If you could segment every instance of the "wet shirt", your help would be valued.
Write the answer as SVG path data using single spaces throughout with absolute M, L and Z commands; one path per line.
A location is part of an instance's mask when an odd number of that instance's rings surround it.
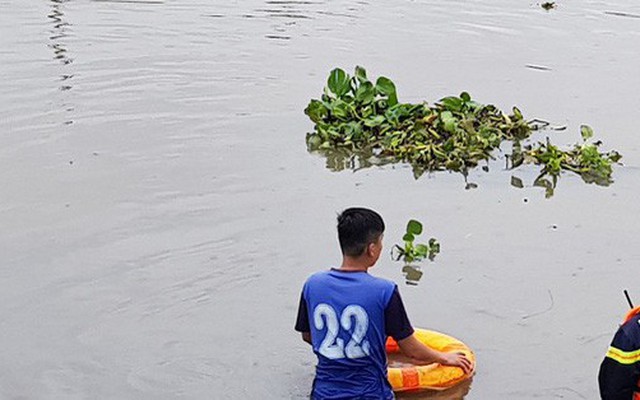
M 353 399 L 393 399 L 394 396 L 387 378 L 387 361 L 385 347 L 387 335 L 399 340 L 409 337 L 413 332 L 396 285 L 390 281 L 372 276 L 365 272 L 348 272 L 331 270 L 317 273 L 311 276 L 304 285 L 295 330 L 302 332 L 310 332 L 313 350 L 318 359 L 312 397 L 316 400 Z
M 640 387 L 638 386 L 640 378 L 640 315 L 636 314 L 630 318 L 618 329 L 609 348 L 605 358 L 601 364 L 598 378 L 601 397 L 604 400 L 640 400 Z

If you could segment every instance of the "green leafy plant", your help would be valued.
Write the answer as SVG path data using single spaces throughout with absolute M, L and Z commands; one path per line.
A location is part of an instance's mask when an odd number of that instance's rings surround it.
M 618 163 L 622 157 L 616 150 L 605 153 L 598 150 L 602 143 L 598 141 L 592 143 L 588 142 L 593 136 L 593 129 L 587 125 L 581 125 L 582 143 L 575 144 L 571 149 L 564 150 L 550 143 L 549 138 L 544 142 L 539 142 L 533 145 L 527 145 L 523 150 L 514 148 L 514 154 L 519 154 L 511 159 L 517 159 L 521 162 L 538 164 L 543 166 L 540 174 L 534 182 L 534 186 L 544 187 L 546 191 L 546 197 L 552 197 L 557 181 L 562 171 L 570 171 L 579 174 L 586 183 L 595 183 L 602 186 L 609 186 L 612 182 L 613 164 Z M 517 186 L 514 182 L 512 177 L 512 185 Z
M 599 151 L 600 142 L 586 143 L 594 132 L 586 125 L 581 130 L 584 140 L 571 150 L 563 150 L 549 142 L 523 146 L 521 142 L 526 141 L 540 125 L 534 120 L 526 121 L 518 107 L 513 107 L 509 115 L 492 105 L 485 105 L 473 100 L 467 92 L 444 98 L 432 105 L 425 102 L 416 104 L 399 102 L 395 84 L 387 77 L 378 77 L 375 81 L 369 80 L 365 68 L 356 66 L 353 77 L 338 67 L 330 72 L 322 98 L 311 100 L 304 111 L 314 123 L 314 131 L 307 134 L 308 151 L 319 152 L 327 157 L 327 166 L 333 170 L 364 168 L 373 165 L 400 162 L 410 163 L 416 179 L 427 171 L 448 170 L 462 173 L 466 179 L 469 170 L 492 159 L 504 141 L 512 141 L 514 150 L 508 159 L 514 169 L 526 162 L 543 166 L 542 175 L 548 174 L 557 177 L 564 170 L 580 174 L 586 182 L 593 182 L 600 185 L 612 182 L 612 164 L 618 162 L 621 156 L 616 152 L 603 153 Z M 468 182 L 466 188 L 474 188 L 475 184 Z
M 413 166 L 416 177 L 429 170 L 450 170 L 462 172 L 477 165 L 479 161 L 491 159 L 491 152 L 498 148 L 502 141 L 528 137 L 532 128 L 523 118 L 519 110 L 514 107 L 512 115 L 507 115 L 492 105 L 483 105 L 472 100 L 470 95 L 464 91 L 459 97 L 449 96 L 430 107 L 427 103 L 415 104 L 399 103 L 395 84 L 387 77 L 379 77 L 374 83 L 368 80 L 365 69 L 357 66 L 353 78 L 340 69 L 335 69 L 330 73 L 324 93 L 320 100 L 313 99 L 304 111 L 315 124 L 314 132 L 307 135 L 308 150 L 329 153 L 334 149 L 347 148 L 355 152 L 369 149 L 378 158 L 409 162 Z
M 407 223 L 406 231 L 402 239 L 404 243 L 401 245 L 396 244 L 393 249 L 397 253 L 396 260 L 402 259 L 405 263 L 419 262 L 427 258 L 432 261 L 440 251 L 440 245 L 435 238 L 430 238 L 427 244 L 419 243 L 415 243 L 415 238 L 423 233 L 423 226 L 419 221 L 412 219 Z

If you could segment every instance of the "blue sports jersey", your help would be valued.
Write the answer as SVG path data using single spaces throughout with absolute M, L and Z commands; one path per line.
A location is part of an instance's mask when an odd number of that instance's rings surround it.
M 394 399 L 393 393 L 387 379 L 387 361 L 385 349 L 386 336 L 385 329 L 385 310 L 394 292 L 396 285 L 390 281 L 372 276 L 365 272 L 348 272 L 332 270 L 317 273 L 311 276 L 304 285 L 303 296 L 307 306 L 313 350 L 318 359 L 312 397 L 317 400 L 342 399 Z

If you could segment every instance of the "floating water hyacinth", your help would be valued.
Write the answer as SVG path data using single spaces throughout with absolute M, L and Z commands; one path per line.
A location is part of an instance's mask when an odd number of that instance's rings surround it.
M 347 168 L 357 169 L 369 166 L 405 161 L 411 165 L 416 179 L 428 171 L 446 170 L 459 172 L 466 176 L 470 169 L 477 167 L 479 163 L 494 158 L 492 154 L 506 141 L 513 142 L 513 153 L 507 156 L 510 168 L 516 168 L 525 163 L 542 164 L 541 177 L 549 175 L 556 181 L 562 170 L 580 174 L 586 182 L 607 185 L 612 182 L 612 164 L 618 162 L 622 156 L 616 152 L 603 153 L 599 151 L 600 142 L 587 144 L 594 132 L 587 126 L 582 127 L 583 143 L 569 150 L 562 150 L 547 141 L 523 146 L 520 144 L 530 137 L 533 131 L 541 127 L 538 120 L 526 121 L 518 108 L 513 107 L 510 113 L 506 113 L 494 106 L 482 104 L 473 100 L 467 92 L 444 98 L 431 106 L 427 102 L 416 104 L 399 102 L 395 85 L 390 79 L 383 77 L 370 81 L 364 68 L 357 66 L 353 77 L 338 68 L 331 71 L 321 99 L 312 99 L 304 111 L 314 123 L 314 131 L 307 135 L 308 150 L 325 154 L 329 168 L 336 170 Z
M 392 248 L 391 255 L 397 261 L 403 260 L 404 266 L 402 270 L 405 275 L 406 283 L 412 285 L 416 285 L 423 275 L 422 269 L 419 263 L 426 259 L 432 262 L 440 252 L 440 243 L 433 237 L 429 239 L 427 243 L 415 243 L 416 238 L 423 233 L 423 226 L 421 222 L 413 219 L 410 219 L 407 224 L 405 233 L 402 238 L 403 244 L 401 245 L 397 244 Z
M 406 231 L 402 238 L 403 242 L 403 246 L 396 244 L 392 249 L 392 256 L 395 254 L 396 261 L 401 259 L 406 263 L 418 262 L 427 258 L 432 262 L 440 250 L 440 243 L 433 237 L 429 239 L 428 243 L 415 243 L 416 238 L 423 233 L 423 226 L 421 222 L 412 219 L 407 222 Z

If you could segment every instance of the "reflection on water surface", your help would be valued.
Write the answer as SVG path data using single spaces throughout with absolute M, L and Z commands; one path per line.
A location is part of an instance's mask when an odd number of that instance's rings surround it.
M 430 400 L 463 400 L 470 393 L 473 380 L 473 378 L 454 386 L 456 387 L 441 391 L 424 391 L 412 393 L 398 393 L 396 397 L 398 399 Z

